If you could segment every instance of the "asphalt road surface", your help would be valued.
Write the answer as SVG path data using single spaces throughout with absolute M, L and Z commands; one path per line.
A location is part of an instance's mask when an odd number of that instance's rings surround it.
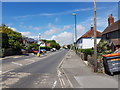
M 7 59 L 2 61 L 2 88 L 61 88 L 61 84 L 57 74 L 57 67 L 68 51 L 69 50 L 58 50 L 60 51 L 53 52 L 45 55 L 41 57 L 38 57 L 33 55 L 20 57 L 18 58 L 16 57 L 11 59 Z

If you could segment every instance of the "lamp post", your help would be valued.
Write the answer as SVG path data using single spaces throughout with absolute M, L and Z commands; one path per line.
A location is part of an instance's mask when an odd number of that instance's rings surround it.
M 75 45 L 74 43 L 76 54 L 77 52 L 77 43 L 76 45 L 77 38 L 77 34 L 76 21 L 76 13 L 71 14 L 74 16 L 75 16 Z
M 97 72 L 98 68 L 97 70 L 97 49 L 96 36 L 96 0 L 94 0 L 94 72 Z
M 38 36 L 38 41 L 40 41 L 41 37 L 41 33 L 39 33 Z M 41 43 L 40 42 L 39 49 L 37 56 L 40 56 L 40 47 Z

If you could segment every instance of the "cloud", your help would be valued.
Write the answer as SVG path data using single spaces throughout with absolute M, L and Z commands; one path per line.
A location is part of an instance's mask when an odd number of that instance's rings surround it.
M 80 24 L 78 24 L 77 27 L 77 35 L 79 39 L 79 35 L 80 37 L 86 29 L 85 27 Z
M 40 27 L 36 27 L 30 26 L 20 25 L 20 27 L 29 29 L 34 30 L 40 30 L 42 28 Z
M 57 35 L 53 35 L 51 38 L 52 40 L 56 40 L 59 44 L 60 42 L 60 46 L 61 45 L 71 44 L 73 39 L 73 37 L 72 33 L 68 32 L 65 32 L 61 33 Z
M 22 18 L 26 18 L 40 16 L 54 16 L 65 15 L 70 14 L 74 12 L 85 11 L 89 11 L 94 9 L 92 8 L 84 8 L 82 9 L 75 9 L 61 12 L 55 13 L 42 13 L 30 15 L 19 16 L 13 17 L 13 18 L 18 20 Z
M 66 30 L 71 28 L 71 26 L 69 25 L 64 25 L 63 30 Z
M 24 36 L 30 36 L 31 34 L 31 32 L 19 32 Z
M 37 40 L 38 39 L 38 35 L 34 35 L 30 32 L 29 31 L 25 32 L 20 32 L 22 35 L 23 36 L 35 39 Z
M 55 22 L 58 22 L 59 20 L 60 19 L 56 17 L 55 20 Z
M 7 27 L 9 28 L 13 30 L 13 31 L 17 31 L 17 29 L 12 27 Z
M 59 32 L 59 28 L 54 28 L 49 30 L 48 30 L 43 33 L 46 35 L 50 35 L 55 34 L 58 30 Z

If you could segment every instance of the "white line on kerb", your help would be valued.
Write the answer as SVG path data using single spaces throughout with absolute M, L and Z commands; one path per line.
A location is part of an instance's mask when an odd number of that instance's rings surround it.
M 12 63 L 20 66 L 24 66 L 22 64 L 14 62 L 10 62 Z
M 14 69 L 9 69 L 11 70 L 8 70 L 4 72 L 1 73 L 4 74 L 8 72 L 13 70 Z
M 57 81 L 55 81 L 52 87 L 52 89 L 55 88 L 55 87 L 57 83 Z

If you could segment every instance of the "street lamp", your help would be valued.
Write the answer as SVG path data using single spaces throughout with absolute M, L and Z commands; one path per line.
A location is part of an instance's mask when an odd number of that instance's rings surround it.
M 75 16 L 75 45 L 74 43 L 76 54 L 77 52 L 77 47 L 76 43 L 77 39 L 77 34 L 76 21 L 76 13 L 71 14 L 74 16 Z
M 40 48 L 41 42 L 39 46 L 39 52 L 38 50 L 37 56 L 40 56 Z M 39 33 L 38 36 L 38 41 L 40 41 L 41 37 L 41 33 Z

